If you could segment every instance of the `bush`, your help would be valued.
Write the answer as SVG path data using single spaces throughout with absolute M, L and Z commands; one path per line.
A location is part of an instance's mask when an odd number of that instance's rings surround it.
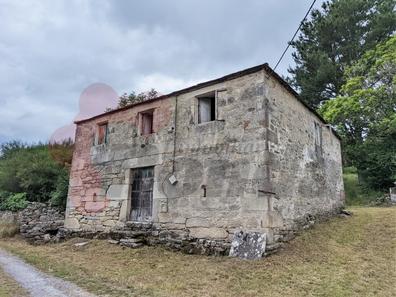
M 51 205 L 64 209 L 66 208 L 66 204 L 68 191 L 69 181 L 69 174 L 67 170 L 64 170 L 62 174 L 59 175 L 57 180 L 56 182 L 56 186 L 55 190 L 51 193 L 51 199 L 50 201 Z
M 41 202 L 50 202 L 60 207 L 64 207 L 66 204 L 68 178 L 73 149 L 73 143 L 69 141 L 61 144 L 42 144 L 28 145 L 15 141 L 0 146 L 0 202 L 3 206 L 10 194 L 26 193 L 26 200 Z
M 27 194 L 25 193 L 15 193 L 17 194 L 12 194 L 2 202 L 1 208 L 4 210 L 17 211 L 26 208 L 27 204 Z

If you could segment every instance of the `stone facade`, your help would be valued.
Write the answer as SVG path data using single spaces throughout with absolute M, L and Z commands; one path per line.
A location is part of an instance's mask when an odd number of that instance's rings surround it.
M 77 123 L 76 141 L 72 167 L 65 226 L 71 232 L 99 232 L 108 233 L 125 230 L 130 222 L 133 173 L 136 168 L 154 167 L 154 177 L 152 203 L 152 217 L 149 223 L 157 239 L 160 233 L 167 234 L 165 238 L 195 243 L 216 242 L 229 247 L 233 236 L 240 231 L 264 233 L 268 247 L 288 238 L 294 231 L 312 223 L 315 219 L 335 213 L 344 204 L 340 140 L 326 123 L 298 99 L 297 95 L 280 77 L 264 64 L 152 100 L 100 115 Z M 206 94 L 215 94 L 215 120 L 199 124 L 199 97 Z M 153 113 L 153 134 L 140 135 L 142 122 L 141 117 L 147 110 Z M 108 125 L 107 143 L 96 145 L 98 125 L 104 123 Z M 170 176 L 177 178 L 175 184 L 169 180 Z

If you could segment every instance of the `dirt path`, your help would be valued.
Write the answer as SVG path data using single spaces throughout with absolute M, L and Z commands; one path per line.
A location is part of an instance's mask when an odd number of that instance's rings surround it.
M 43 297 L 47 296 L 56 297 L 95 297 L 95 296 L 81 289 L 74 284 L 46 274 L 39 271 L 31 265 L 27 264 L 18 258 L 0 249 L 0 265 L 4 271 L 17 281 L 20 285 L 28 291 L 32 297 Z

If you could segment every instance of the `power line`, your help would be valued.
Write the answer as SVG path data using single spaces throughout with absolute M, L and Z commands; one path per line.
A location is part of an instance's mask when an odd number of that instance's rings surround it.
M 300 29 L 307 17 L 310 12 L 316 1 L 317 0 L 314 0 L 306 13 L 303 19 L 300 23 L 299 26 L 295 32 L 290 42 L 289 41 L 287 46 L 288 47 L 286 47 L 278 61 L 273 69 L 275 70 L 283 58 L 285 54 L 290 46 L 290 43 L 293 41 Z

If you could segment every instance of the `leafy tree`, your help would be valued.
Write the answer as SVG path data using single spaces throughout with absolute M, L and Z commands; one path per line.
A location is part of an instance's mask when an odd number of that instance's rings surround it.
M 70 139 L 68 140 L 64 140 L 63 142 L 59 143 L 50 143 L 48 146 L 50 155 L 53 159 L 56 162 L 60 165 L 66 167 L 66 168 L 70 168 L 72 160 L 74 147 L 74 142 Z
M 354 159 L 354 163 L 358 166 L 361 180 L 364 184 L 374 189 L 386 189 L 391 186 L 396 179 L 396 114 L 387 119 L 383 120 L 380 124 L 373 128 L 368 138 L 361 146 L 358 151 L 359 155 Z
M 49 145 L 44 144 L 30 145 L 21 144 L 16 142 L 11 142 L 1 146 L 2 150 L 2 155 L 0 159 L 0 203 L 3 204 L 10 199 L 14 195 L 20 193 L 26 193 L 26 199 L 30 201 L 37 201 L 42 202 L 53 201 L 60 206 L 64 206 L 67 196 L 67 189 L 65 189 L 65 182 L 67 185 L 68 176 L 68 172 L 73 146 L 71 143 L 67 144 Z
M 389 40 L 378 45 L 373 49 L 364 54 L 360 60 L 346 70 L 346 82 L 341 89 L 341 95 L 334 99 L 326 102 L 320 109 L 324 118 L 334 125 L 343 138 L 345 162 L 349 165 L 353 165 L 358 168 L 360 177 L 372 188 L 383 188 L 390 185 L 396 177 L 396 36 L 392 36 Z
M 130 105 L 142 102 L 148 100 L 153 99 L 159 96 L 159 94 L 156 90 L 152 88 L 150 91 L 146 92 L 142 92 L 138 94 L 136 94 L 133 90 L 130 94 L 124 93 L 119 99 L 118 108 L 121 108 Z
M 373 48 L 379 43 L 389 38 L 396 30 L 395 0 L 335 0 L 323 3 L 322 10 L 313 10 L 311 14 L 311 20 L 304 23 L 301 29 L 301 34 L 297 40 L 291 43 L 295 50 L 293 57 L 296 64 L 295 68 L 290 68 L 289 72 L 293 76 L 289 80 L 294 87 L 299 90 L 302 98 L 313 107 L 318 107 L 321 103 L 337 96 L 345 82 L 344 72 L 346 68 L 361 58 L 364 53 Z

